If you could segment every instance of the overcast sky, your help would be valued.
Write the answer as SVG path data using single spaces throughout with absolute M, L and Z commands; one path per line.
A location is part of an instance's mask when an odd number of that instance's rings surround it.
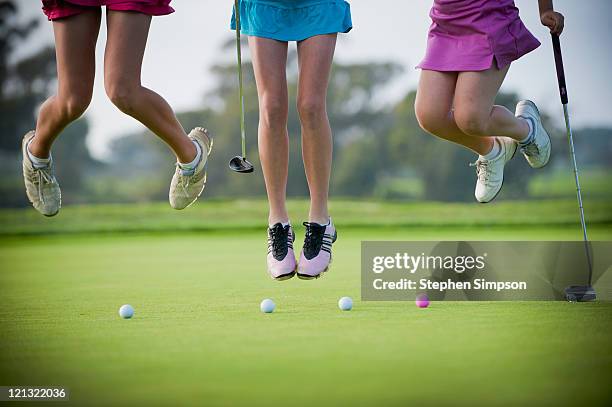
M 171 3 L 177 12 L 168 16 L 154 18 L 143 68 L 143 83 L 162 94 L 177 111 L 201 106 L 205 92 L 213 87 L 213 77 L 208 74 L 208 68 L 218 59 L 233 60 L 233 53 L 219 53 L 220 44 L 232 36 L 229 23 L 233 0 L 176 0 Z M 612 125 L 611 96 L 612 49 L 609 30 L 612 23 L 612 0 L 555 0 L 556 9 L 566 15 L 566 30 L 562 39 L 573 122 L 576 126 L 593 125 Z M 396 61 L 406 66 L 397 95 L 415 87 L 418 79 L 418 71 L 413 68 L 424 54 L 431 0 L 351 0 L 354 29 L 339 42 L 336 55 L 339 62 L 372 61 Z M 531 98 L 562 123 L 562 111 L 559 105 L 550 38 L 547 29 L 540 25 L 536 0 L 516 0 L 522 19 L 544 45 L 513 65 L 502 89 L 517 92 L 522 96 Z M 139 129 L 141 125 L 118 111 L 107 100 L 103 89 L 102 60 L 106 30 L 103 23 L 97 48 L 98 68 L 93 102 L 86 114 L 92 123 L 89 145 L 96 156 L 103 157 L 108 140 L 113 137 Z M 52 28 L 42 13 L 40 0 L 19 0 L 22 18 L 38 17 L 44 22 L 19 53 L 28 54 L 53 41 Z

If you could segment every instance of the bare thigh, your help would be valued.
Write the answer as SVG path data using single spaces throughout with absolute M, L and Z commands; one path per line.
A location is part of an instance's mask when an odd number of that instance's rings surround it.
M 67 97 L 75 93 L 79 95 L 91 97 L 95 74 L 95 49 L 99 31 L 101 18 L 101 10 L 94 10 L 71 17 L 54 21 L 53 26 L 54 31 L 58 76 L 58 96 Z
M 53 141 L 68 124 L 83 114 L 91 100 L 93 89 L 95 73 L 95 48 L 99 30 L 101 17 L 101 10 L 93 10 L 53 22 L 55 41 L 58 87 L 57 94 L 46 100 L 41 107 L 38 115 L 34 140 L 30 145 L 30 152 L 39 157 L 45 157 L 49 154 Z
M 324 108 L 337 38 L 337 34 L 330 34 L 328 35 L 319 35 L 300 42 L 298 44 L 299 81 L 298 84 L 298 106 L 302 113 L 308 114 L 310 109 Z
M 420 77 L 415 104 L 416 115 L 419 122 L 424 129 L 434 134 L 439 132 L 443 128 L 448 127 L 454 100 L 458 73 L 450 72 L 442 72 L 427 70 L 423 70 Z
M 423 70 L 420 79 L 415 106 L 416 116 L 422 128 L 432 134 L 465 147 L 479 154 L 486 154 L 492 148 L 492 140 L 480 137 L 474 137 L 466 134 L 457 126 L 456 117 L 456 91 L 459 74 L 455 72 L 443 72 Z
M 106 47 L 104 64 L 105 82 L 112 85 L 133 86 L 140 86 L 142 63 L 147 42 L 151 20 L 150 16 L 139 13 L 116 12 L 110 11 L 107 16 L 108 35 Z
M 474 124 L 480 124 L 488 122 L 493 109 L 496 97 L 509 69 L 509 66 L 499 70 L 494 66 L 485 71 L 475 72 L 463 72 L 459 73 L 455 90 L 454 105 L 454 110 L 455 118 L 460 128 L 464 122 L 469 127 L 470 122 L 479 122 Z
M 286 68 L 288 48 L 288 43 L 260 37 L 249 37 L 249 45 L 251 53 L 260 107 L 260 114 L 265 122 L 264 124 L 276 127 L 283 121 L 286 127 L 286 116 L 288 109 L 288 94 L 286 74 Z

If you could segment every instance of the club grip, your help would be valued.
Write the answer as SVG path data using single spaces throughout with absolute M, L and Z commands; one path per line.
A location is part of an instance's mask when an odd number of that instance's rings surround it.
M 558 81 L 561 100 L 564 105 L 568 104 L 568 98 L 566 82 L 563 61 L 561 48 L 559 36 L 557 34 L 551 33 L 553 48 Z

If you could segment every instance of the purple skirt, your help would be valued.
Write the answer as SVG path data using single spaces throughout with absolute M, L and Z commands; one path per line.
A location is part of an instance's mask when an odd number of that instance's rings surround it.
M 43 7 L 43 11 L 50 21 L 65 18 L 83 13 L 89 11 L 94 7 L 98 8 L 102 6 L 106 6 L 108 10 L 137 12 L 153 16 L 170 14 L 175 11 L 169 5 L 172 0 L 42 0 Z
M 435 0 L 430 15 L 432 22 L 428 36 L 426 55 L 418 67 L 425 70 L 444 71 L 483 71 L 492 67 L 494 61 L 498 69 L 502 69 L 517 59 L 539 47 L 540 43 L 528 30 L 519 17 L 519 11 L 512 0 Z

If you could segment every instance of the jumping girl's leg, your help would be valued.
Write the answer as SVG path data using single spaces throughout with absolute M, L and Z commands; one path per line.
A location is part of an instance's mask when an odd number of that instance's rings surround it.
M 54 140 L 67 125 L 82 115 L 91 101 L 95 72 L 95 47 L 100 25 L 101 13 L 99 9 L 89 11 L 70 17 L 53 21 L 58 79 L 58 87 L 57 94 L 46 100 L 41 107 L 38 116 L 35 135 L 29 145 L 29 151 L 35 156 L 41 158 L 49 157 L 51 146 Z
M 264 175 L 270 208 L 269 219 L 269 224 L 286 223 L 289 219 L 286 207 L 286 191 L 288 171 L 289 142 L 287 129 L 288 111 L 288 94 L 286 76 L 286 66 L 288 43 L 259 37 L 249 37 L 249 42 L 257 87 L 260 113 L 258 139 L 260 158 Z
M 99 9 L 93 9 L 77 15 L 53 21 L 56 50 L 56 58 L 58 77 L 58 90 L 56 95 L 51 97 L 41 106 L 35 131 L 27 132 L 22 141 L 22 167 L 27 197 L 37 211 L 46 216 L 54 216 L 59 212 L 61 205 L 61 192 L 59 184 L 55 176 L 54 165 L 50 152 L 53 141 L 64 128 L 83 114 L 91 100 L 95 70 L 95 45 L 99 29 L 101 13 Z
M 302 279 L 314 279 L 319 277 L 328 269 L 332 254 L 332 246 L 337 237 L 336 230 L 329 216 L 328 209 L 328 196 L 333 144 L 331 130 L 326 108 L 326 99 L 337 34 L 315 36 L 298 43 L 299 77 L 297 103 L 302 129 L 302 152 L 311 198 L 309 221 L 305 223 L 306 234 L 298 266 L 297 276 Z
M 458 76 L 454 102 L 454 119 L 457 125 L 464 133 L 474 137 L 494 137 L 495 144 L 487 154 L 481 154 L 475 164 L 477 171 L 477 181 L 475 191 L 475 198 L 482 203 L 490 202 L 497 196 L 503 186 L 505 165 L 514 155 L 518 147 L 518 142 L 529 138 L 530 128 L 525 119 L 518 119 L 504 107 L 494 105 L 494 101 L 507 72 L 509 67 L 499 70 L 493 67 L 488 70 L 480 72 L 461 72 Z
M 159 95 L 141 85 L 141 67 L 151 21 L 151 17 L 140 13 L 113 11 L 108 9 L 107 16 L 108 32 L 104 63 L 105 81 L 105 89 L 112 102 L 122 111 L 138 120 L 169 145 L 181 163 L 188 163 L 194 160 L 197 154 L 196 146 L 186 134 L 168 103 Z
M 420 77 L 415 105 L 416 116 L 421 127 L 428 132 L 439 137 L 466 147 L 479 154 L 484 155 L 490 151 L 493 145 L 493 138 L 470 136 L 461 131 L 455 122 L 452 109 L 458 74 L 454 72 L 443 72 L 423 70 Z
M 299 74 L 298 95 L 297 104 L 301 122 L 302 134 L 302 152 L 311 198 L 309 221 L 322 224 L 327 224 L 329 220 L 328 205 L 328 196 L 332 159 L 332 152 L 333 146 L 332 135 L 326 108 L 326 96 L 336 42 L 336 34 L 314 36 L 298 43 Z
M 288 173 L 289 142 L 287 129 L 288 111 L 288 94 L 286 76 L 286 67 L 288 44 L 281 41 L 251 36 L 249 41 L 259 100 L 259 123 L 258 140 L 260 156 L 270 208 L 269 217 L 267 267 L 271 277 L 277 280 L 284 280 L 294 277 L 297 266 L 293 249 L 294 233 L 289 221 L 286 205 L 286 190 Z
M 540 114 L 536 106 L 533 102 L 526 100 L 521 101 L 517 106 L 515 115 L 503 106 L 492 106 L 498 91 L 510 66 L 500 70 L 494 67 L 482 72 L 463 72 L 459 74 L 455 95 L 455 109 L 454 114 L 457 125 L 464 133 L 478 137 L 495 135 L 507 137 L 519 143 L 520 149 L 528 163 L 534 168 L 541 168 L 548 163 L 551 150 L 550 138 L 543 126 Z
M 476 163 L 478 178 L 475 191 L 475 197 L 480 202 L 489 202 L 495 198 L 501 189 L 505 164 L 514 156 L 517 148 L 517 142 L 530 142 L 530 127 L 525 119 L 516 117 L 504 107 L 494 105 L 496 96 L 509 68 L 499 70 L 493 67 L 488 70 L 480 72 L 447 73 L 428 71 L 423 71 L 417 97 L 416 110 L 418 120 L 423 128 L 434 134 L 467 147 L 478 153 L 479 157 Z
M 494 67 L 482 72 L 462 72 L 458 74 L 454 103 L 454 117 L 458 127 L 466 134 L 479 137 L 502 136 L 509 137 L 517 141 L 521 141 L 527 137 L 530 129 L 525 119 L 518 118 L 506 108 L 493 104 L 509 68 L 509 65 L 500 70 Z

